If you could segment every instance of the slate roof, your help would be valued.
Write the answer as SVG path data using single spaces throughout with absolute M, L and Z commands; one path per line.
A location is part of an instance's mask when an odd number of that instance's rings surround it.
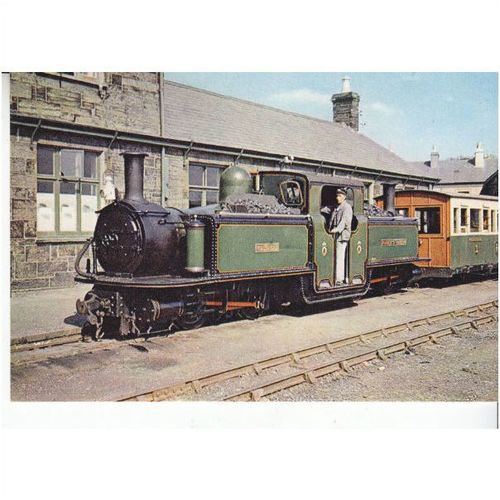
M 438 167 L 431 169 L 430 162 L 411 162 L 413 166 L 423 165 L 430 171 L 440 178 L 439 184 L 453 184 L 457 183 L 464 184 L 470 183 L 475 184 L 484 183 L 487 178 L 491 176 L 494 172 L 498 170 L 498 159 L 492 157 L 484 159 L 485 168 L 477 168 L 475 167 L 473 158 L 439 160 Z
M 483 185 L 481 192 L 481 194 L 496 196 L 498 196 L 498 170 L 495 171 L 495 172 L 486 179 Z
M 391 173 L 436 179 L 435 175 L 423 164 L 411 164 L 362 134 L 346 126 L 330 122 L 203 90 L 170 81 L 164 81 L 164 109 L 166 136 L 172 139 L 285 156 L 290 155 L 303 159 L 328 162 L 341 165 Z

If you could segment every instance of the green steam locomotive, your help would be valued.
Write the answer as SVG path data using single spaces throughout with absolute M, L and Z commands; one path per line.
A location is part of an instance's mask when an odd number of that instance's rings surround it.
M 233 166 L 225 170 L 220 179 L 220 200 L 218 204 L 190 209 L 164 208 L 143 198 L 144 155 L 129 153 L 125 155 L 125 197 L 100 210 L 94 236 L 82 249 L 76 261 L 77 280 L 94 285 L 92 289 L 77 305 L 78 312 L 87 316 L 87 330 L 98 339 L 105 334 L 138 335 L 174 325 L 178 328 L 195 328 L 214 318 L 234 313 L 243 318 L 254 318 L 276 305 L 314 304 L 361 297 L 372 287 L 403 286 L 418 273 L 418 228 L 416 219 L 396 214 L 394 207 L 394 185 L 384 185 L 384 208 L 367 207 L 364 201 L 364 187 L 361 182 L 348 178 L 287 171 L 263 171 L 252 175 L 242 168 Z M 338 189 L 344 189 L 353 213 L 350 238 L 345 256 L 346 280 L 340 286 L 335 275 L 335 235 L 329 231 L 329 217 L 324 212 L 333 210 Z M 81 269 L 86 258 L 86 270 Z

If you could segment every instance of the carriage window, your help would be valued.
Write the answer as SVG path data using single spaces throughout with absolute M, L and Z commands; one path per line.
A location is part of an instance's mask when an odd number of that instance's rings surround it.
M 465 234 L 468 230 L 468 209 L 466 208 L 461 208 L 460 211 L 460 232 Z
M 396 209 L 397 213 L 399 216 L 408 217 L 409 213 L 409 209 L 407 208 L 400 208 Z
M 427 209 L 415 209 L 415 216 L 418 221 L 419 234 L 440 234 L 440 208 L 429 208 Z
M 453 213 L 453 232 L 456 234 L 460 233 L 460 209 L 458 208 L 454 208 Z
M 470 232 L 479 232 L 480 230 L 480 213 L 479 209 L 471 209 L 470 212 Z
M 492 231 L 491 230 L 490 221 L 490 210 L 486 209 L 483 209 L 483 231 L 488 232 Z

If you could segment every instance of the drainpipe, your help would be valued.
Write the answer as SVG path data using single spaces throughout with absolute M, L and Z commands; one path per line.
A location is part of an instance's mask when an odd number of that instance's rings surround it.
M 168 159 L 165 153 L 165 146 L 161 146 L 161 204 L 163 207 L 167 206 L 168 192 Z M 163 139 L 164 135 L 165 126 L 164 119 L 164 92 L 163 77 L 161 71 L 158 74 L 159 98 L 159 115 L 160 135 Z
M 164 101 L 164 94 L 163 96 L 164 90 L 162 73 L 159 72 L 158 75 L 159 97 L 159 118 L 160 134 L 159 134 L 162 138 L 164 135 L 164 111 L 163 107 Z
M 169 160 L 166 156 L 165 152 L 165 148 L 166 147 L 162 146 L 161 151 L 161 205 L 164 207 L 168 206 L 167 201 L 169 196 L 168 187 L 168 174 Z

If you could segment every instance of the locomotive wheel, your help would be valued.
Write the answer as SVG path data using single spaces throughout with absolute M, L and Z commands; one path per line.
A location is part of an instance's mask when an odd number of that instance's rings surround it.
M 205 324 L 207 320 L 206 316 L 204 313 L 204 308 L 201 295 L 196 292 L 188 292 L 183 299 L 186 306 L 184 314 L 174 320 L 174 324 L 179 328 L 183 330 L 195 329 L 199 328 Z
M 92 340 L 96 340 L 96 329 L 97 331 L 96 325 L 92 325 L 89 321 L 85 322 L 81 329 L 82 341 L 85 342 L 91 342 Z
M 257 319 L 262 315 L 264 311 L 260 309 L 252 309 L 246 308 L 248 309 L 242 309 L 237 311 L 236 313 L 239 319 L 253 320 Z
M 261 294 L 246 294 L 244 300 L 251 302 L 255 301 L 259 302 L 260 306 L 259 308 L 248 308 L 240 309 L 236 311 L 236 315 L 241 319 L 254 320 L 262 316 L 269 308 L 269 298 L 266 292 L 262 292 Z
M 205 324 L 206 320 L 206 316 L 201 313 L 193 313 L 178 318 L 174 321 L 177 327 L 183 330 L 195 329 L 199 328 Z

